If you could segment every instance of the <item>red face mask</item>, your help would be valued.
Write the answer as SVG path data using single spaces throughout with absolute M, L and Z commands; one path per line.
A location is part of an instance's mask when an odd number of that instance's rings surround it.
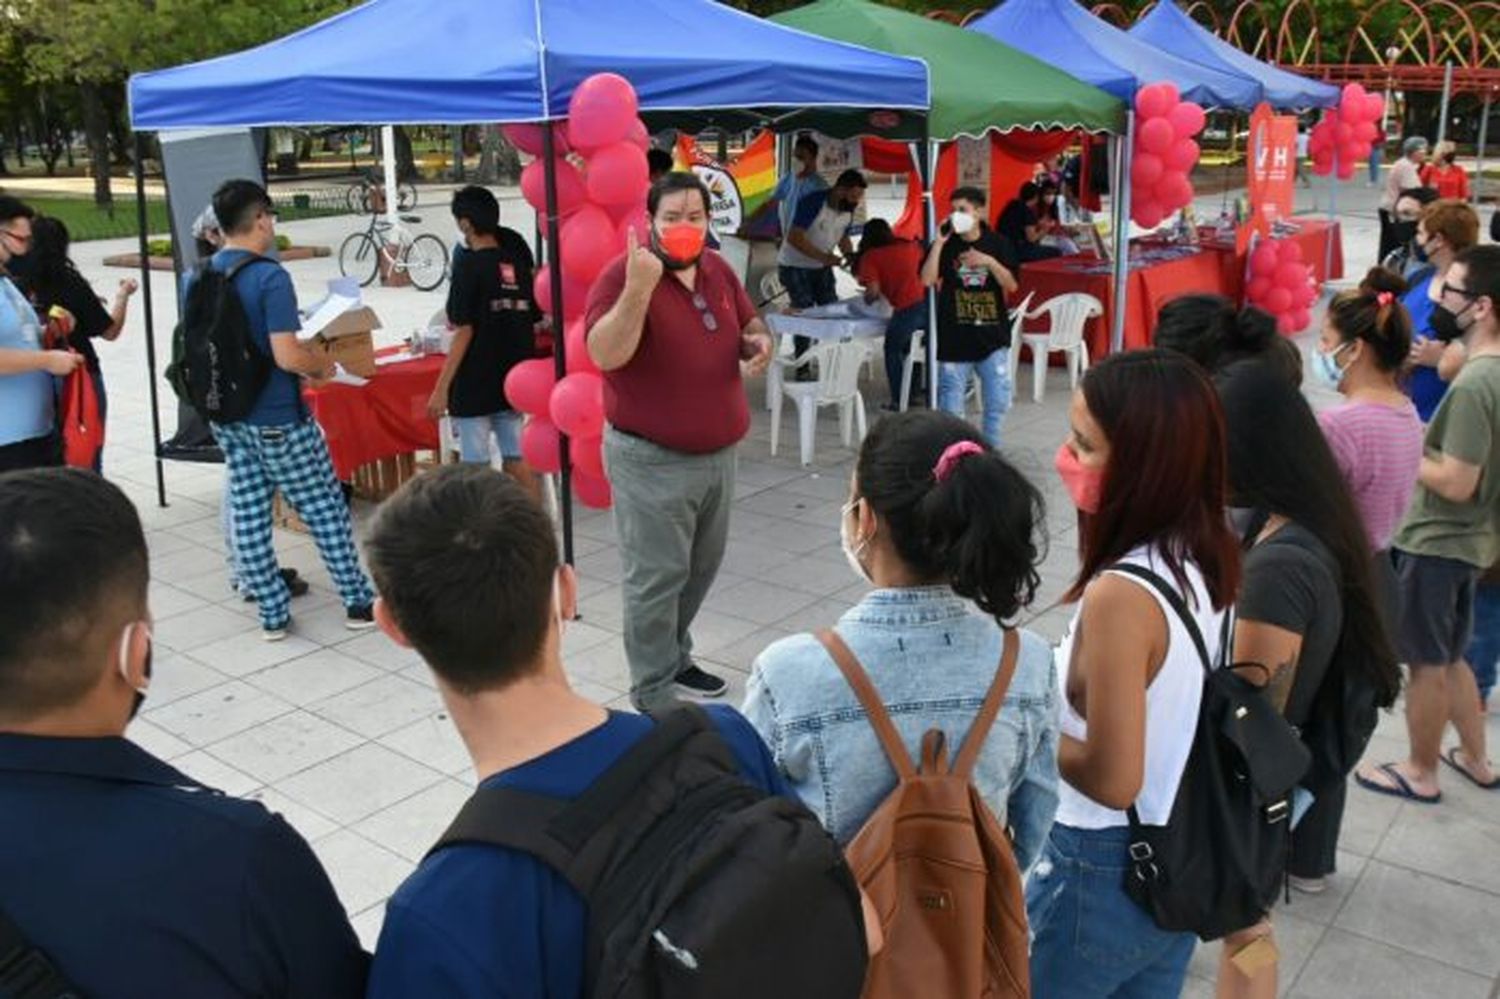
M 1097 513 L 1101 503 L 1103 471 L 1084 467 L 1073 450 L 1065 443 L 1059 447 L 1055 457 L 1055 466 L 1069 496 L 1080 511 L 1091 514 Z
M 691 266 L 697 262 L 704 248 L 706 237 L 705 230 L 691 223 L 676 223 L 654 232 L 654 236 L 657 252 L 669 269 L 683 269 Z

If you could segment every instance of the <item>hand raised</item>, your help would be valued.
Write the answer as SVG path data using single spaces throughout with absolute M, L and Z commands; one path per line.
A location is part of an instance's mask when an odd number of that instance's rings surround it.
M 626 287 L 647 291 L 653 290 L 663 274 L 664 264 L 650 247 L 640 246 L 633 226 L 627 231 L 627 258 Z

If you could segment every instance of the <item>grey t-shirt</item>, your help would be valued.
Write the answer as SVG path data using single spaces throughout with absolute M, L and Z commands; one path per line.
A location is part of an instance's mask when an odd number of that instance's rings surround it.
M 1290 521 L 1277 532 L 1254 546 L 1245 556 L 1242 588 L 1237 605 L 1237 618 L 1275 626 L 1303 636 L 1301 650 L 1295 667 L 1277 676 L 1267 691 L 1289 722 L 1300 726 L 1306 719 L 1331 662 L 1344 622 L 1339 568 L 1331 552 L 1313 533 Z

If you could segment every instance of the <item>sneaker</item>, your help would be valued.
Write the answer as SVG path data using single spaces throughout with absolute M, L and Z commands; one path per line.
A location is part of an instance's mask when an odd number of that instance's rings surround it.
M 279 571 L 281 577 L 287 586 L 291 597 L 295 598 L 308 594 L 310 587 L 306 580 L 302 579 L 295 568 L 284 568 Z M 255 603 L 256 599 L 253 593 L 245 591 L 243 599 L 245 603 Z
M 347 610 L 346 628 L 351 631 L 364 631 L 375 627 L 372 605 L 368 604 L 350 608 Z
M 1317 895 L 1325 892 L 1328 886 L 1327 879 L 1323 877 L 1304 878 L 1288 874 L 1288 880 L 1291 887 L 1304 894 Z
M 692 696 L 707 698 L 715 698 L 723 696 L 727 689 L 727 683 L 721 678 L 711 674 L 694 665 L 690 665 L 678 673 L 674 679 L 675 686 L 682 692 Z
M 262 637 L 264 641 L 272 643 L 284 640 L 287 636 L 290 623 L 290 617 L 277 626 L 262 626 Z

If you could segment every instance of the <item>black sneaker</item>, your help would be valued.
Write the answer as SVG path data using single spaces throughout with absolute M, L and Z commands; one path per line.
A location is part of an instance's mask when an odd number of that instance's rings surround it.
M 364 631 L 375 627 L 372 605 L 361 605 L 361 606 L 349 608 L 347 612 L 346 628 L 351 631 Z
M 674 679 L 675 686 L 682 692 L 692 696 L 707 698 L 717 698 L 723 696 L 727 690 L 727 683 L 721 678 L 705 671 L 695 665 L 690 665 L 678 673 Z
M 291 597 L 295 598 L 308 594 L 310 587 L 306 580 L 302 579 L 295 568 L 284 568 L 279 571 L 281 577 L 287 586 Z M 245 592 L 243 599 L 245 603 L 255 603 L 256 599 L 253 593 Z

